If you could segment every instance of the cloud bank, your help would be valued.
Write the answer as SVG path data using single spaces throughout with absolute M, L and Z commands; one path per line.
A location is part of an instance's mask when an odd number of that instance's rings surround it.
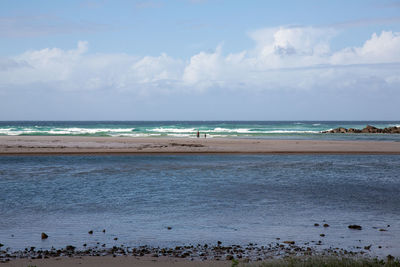
M 164 94 L 176 92 L 183 93 L 194 92 L 199 93 L 217 90 L 250 92 L 289 90 L 299 91 L 326 90 L 357 90 L 361 92 L 385 89 L 400 90 L 400 33 L 388 31 L 374 34 L 360 46 L 346 48 L 336 51 L 331 51 L 330 44 L 338 33 L 331 29 L 307 27 L 280 27 L 262 29 L 250 32 L 249 36 L 254 42 L 254 46 L 238 53 L 224 53 L 223 46 L 219 46 L 212 52 L 201 52 L 185 60 L 171 57 L 164 53 L 158 56 L 139 57 L 126 54 L 91 54 L 88 42 L 80 41 L 75 49 L 46 48 L 41 50 L 28 51 L 14 57 L 0 59 L 0 91 L 43 88 L 56 91 L 107 91 L 128 92 L 139 95 Z

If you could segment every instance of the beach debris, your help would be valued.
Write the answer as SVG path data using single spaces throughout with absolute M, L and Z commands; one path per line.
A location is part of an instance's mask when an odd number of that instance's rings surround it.
M 41 235 L 41 239 L 43 240 L 48 238 L 48 235 L 46 233 L 42 232 Z
M 93 234 L 93 230 L 91 230 L 87 233 L 89 234 Z
M 362 230 L 362 227 L 359 225 L 349 225 L 348 228 L 351 229 L 358 230 Z
M 316 227 L 321 226 L 317 223 L 315 223 L 314 226 Z
M 329 224 L 324 224 L 323 227 L 329 227 Z

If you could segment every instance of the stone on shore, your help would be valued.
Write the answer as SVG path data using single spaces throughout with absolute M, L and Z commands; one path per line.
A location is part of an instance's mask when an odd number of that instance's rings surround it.
M 358 230 L 362 230 L 362 227 L 359 225 L 349 225 L 348 228 L 351 229 Z
M 42 231 L 41 236 L 42 241 L 43 239 L 47 239 L 48 237 L 49 236 L 45 233 L 43 232 Z

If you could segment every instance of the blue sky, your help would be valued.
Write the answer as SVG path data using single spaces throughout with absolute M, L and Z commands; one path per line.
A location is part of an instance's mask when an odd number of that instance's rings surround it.
M 400 99 L 400 1 L 249 1 L 197 0 L 155 1 L 15 1 L 1 0 L 0 8 L 0 120 L 243 120 L 398 120 L 398 103 Z

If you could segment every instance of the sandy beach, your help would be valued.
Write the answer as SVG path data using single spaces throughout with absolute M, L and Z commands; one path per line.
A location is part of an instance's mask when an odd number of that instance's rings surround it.
M 251 153 L 278 154 L 303 153 L 316 154 L 320 153 L 325 154 L 400 154 L 400 142 L 390 141 L 339 141 L 317 140 L 281 140 L 217 138 L 210 139 L 200 138 L 139 138 L 117 137 L 99 137 L 43 136 L 0 136 L 0 155 L 45 154 L 87 154 L 158 153 Z

